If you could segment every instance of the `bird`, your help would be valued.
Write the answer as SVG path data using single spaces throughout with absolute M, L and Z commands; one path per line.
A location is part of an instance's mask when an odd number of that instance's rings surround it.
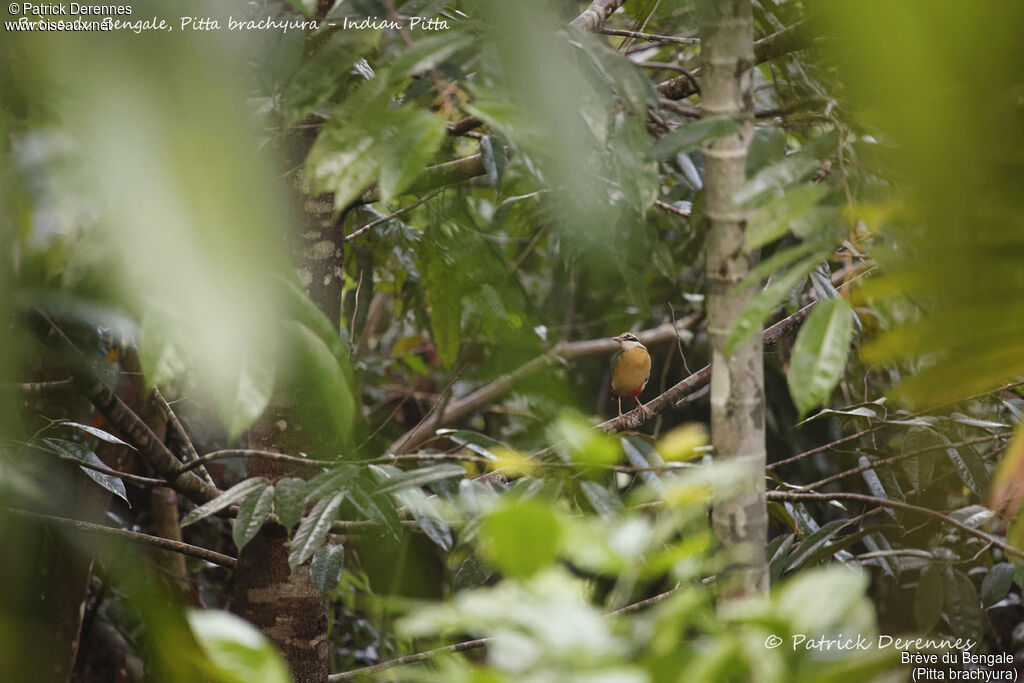
M 613 359 L 613 366 L 611 384 L 611 389 L 618 397 L 618 416 L 622 417 L 621 400 L 623 396 L 633 396 L 636 401 L 642 416 L 646 418 L 647 412 L 638 397 L 643 391 L 650 377 L 651 365 L 650 356 L 646 348 L 635 335 L 627 332 L 613 338 L 619 345 L 620 349 Z

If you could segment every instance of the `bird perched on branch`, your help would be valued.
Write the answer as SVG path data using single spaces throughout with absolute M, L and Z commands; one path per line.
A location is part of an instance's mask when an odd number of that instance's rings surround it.
M 625 333 L 613 339 L 619 344 L 620 350 L 613 359 L 613 368 L 611 384 L 612 391 L 618 396 L 618 415 L 622 417 L 621 400 L 623 396 L 633 396 L 636 401 L 642 416 L 647 417 L 647 412 L 638 397 L 643 391 L 650 376 L 651 366 L 650 356 L 644 345 L 632 333 Z

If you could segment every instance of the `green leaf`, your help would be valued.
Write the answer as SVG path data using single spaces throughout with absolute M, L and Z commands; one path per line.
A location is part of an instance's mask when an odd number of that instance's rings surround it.
M 237 516 L 233 525 L 232 536 L 235 544 L 240 552 L 247 543 L 255 537 L 271 512 L 275 495 L 275 487 L 270 484 L 249 493 L 240 505 Z
M 787 271 L 781 274 L 759 293 L 741 312 L 733 324 L 727 341 L 726 350 L 729 355 L 740 344 L 761 331 L 768 316 L 791 291 L 800 284 L 807 275 L 820 261 L 819 255 L 815 254 L 801 261 Z
M 504 146 L 500 140 L 496 141 L 494 137 L 489 135 L 484 135 L 480 140 L 481 160 L 491 182 L 496 188 L 500 187 L 501 178 L 508 163 L 508 158 Z
M 693 151 L 706 142 L 737 133 L 740 126 L 734 121 L 726 119 L 703 119 L 692 123 L 682 126 L 660 139 L 651 149 L 649 155 L 652 159 L 661 160 L 672 157 L 677 154 Z
M 981 626 L 983 619 L 979 596 L 970 577 L 958 570 L 947 569 L 945 612 L 954 636 L 979 640 L 981 635 Z
M 249 355 L 238 358 L 237 367 L 233 368 L 228 382 L 215 393 L 220 394 L 218 404 L 221 408 L 221 416 L 228 429 L 229 439 L 234 440 L 252 424 L 264 411 L 269 403 L 274 387 L 274 368 L 272 364 L 261 362 Z
M 66 440 L 45 438 L 41 440 L 56 450 L 65 455 L 89 464 L 110 469 L 96 454 L 83 444 Z M 81 467 L 80 469 L 92 480 L 107 490 L 128 502 L 125 485 L 119 477 L 107 474 L 91 468 Z
M 756 205 L 773 195 L 780 195 L 784 188 L 801 180 L 819 167 L 824 159 L 835 149 L 837 133 L 831 132 L 816 139 L 795 153 L 763 169 L 735 193 L 733 200 L 737 207 L 748 208 Z
M 421 172 L 430 158 L 436 153 L 445 137 L 444 123 L 439 117 L 427 111 L 406 107 L 393 112 L 395 120 L 381 135 L 379 156 L 381 169 L 379 185 L 381 200 L 387 201 L 401 194 Z
M 190 511 L 181 521 L 180 526 L 185 527 L 210 515 L 214 514 L 243 499 L 251 492 L 267 485 L 267 479 L 260 477 L 245 480 L 237 484 L 210 501 Z
M 351 435 L 352 423 L 355 413 L 355 402 L 346 365 L 341 363 L 336 355 L 317 333 L 300 323 L 292 321 L 285 324 L 291 348 L 295 355 L 294 371 L 296 384 L 305 400 L 303 404 L 308 420 L 313 424 L 319 421 L 317 428 L 323 432 L 321 436 L 332 436 L 346 442 Z
M 312 39 L 308 41 L 314 51 L 296 71 L 283 89 L 281 107 L 285 127 L 290 127 L 301 121 L 312 111 L 326 102 L 341 86 L 347 73 L 357 61 L 376 43 L 380 33 L 375 30 L 335 31 L 326 38 L 319 41 Z
M 512 503 L 502 503 L 483 520 L 480 531 L 483 555 L 488 562 L 508 576 L 517 577 L 527 577 L 553 562 L 556 556 L 562 534 L 561 522 L 549 506 L 535 499 L 527 499 Z
M 282 657 L 262 633 L 248 622 L 226 611 L 214 610 L 188 610 L 187 619 L 196 641 L 210 660 L 219 670 L 214 680 L 227 682 L 258 681 L 262 683 L 291 683 L 292 679 L 288 668 Z
M 275 487 L 274 509 L 280 522 L 289 532 L 300 520 L 305 510 L 306 502 L 306 481 L 296 477 L 288 477 L 277 481 Z
M 970 445 L 954 448 L 951 441 L 940 433 L 939 438 L 949 446 L 946 450 L 947 456 L 954 466 L 963 484 L 973 493 L 978 496 L 984 496 L 989 488 L 989 474 L 983 461 Z
M 945 587 L 944 568 L 938 564 L 930 564 L 922 572 L 915 593 L 914 611 L 917 628 L 926 633 L 932 630 L 938 622 L 945 599 Z
M 287 0 L 289 5 L 290 5 L 304 16 L 310 18 L 314 16 L 317 6 L 317 0 Z
M 393 85 L 401 82 L 408 77 L 420 75 L 434 68 L 462 49 L 469 46 L 473 40 L 471 36 L 449 32 L 445 32 L 423 39 L 418 39 L 413 47 L 403 51 L 399 57 L 394 60 L 387 76 Z
M 310 575 L 313 584 L 322 597 L 326 597 L 339 583 L 344 567 L 344 547 L 338 543 L 337 545 L 325 545 L 314 552 L 310 568 Z
M 745 250 L 749 252 L 773 241 L 787 232 L 792 221 L 810 210 L 828 191 L 827 185 L 819 184 L 806 184 L 795 187 L 781 196 L 773 198 L 753 212 L 749 219 L 745 233 Z
M 71 421 L 61 421 L 55 423 L 70 427 L 86 433 L 108 443 L 124 446 L 136 451 L 134 446 L 101 429 Z
M 345 492 L 339 492 L 331 496 L 320 499 L 307 516 L 303 518 L 291 541 L 289 557 L 289 567 L 293 570 L 312 556 L 315 550 L 324 544 L 333 522 L 336 518 L 338 510 L 345 497 Z
M 787 560 L 786 571 L 792 571 L 799 568 L 811 557 L 821 549 L 827 546 L 838 533 L 849 524 L 850 520 L 833 520 L 802 539 L 796 550 L 791 553 Z
M 461 338 L 462 296 L 459 279 L 454 269 L 447 266 L 442 249 L 435 245 L 425 245 L 420 254 L 420 267 L 425 289 L 425 297 L 430 316 L 431 330 L 442 362 L 449 368 L 457 360 Z
M 805 415 L 815 406 L 825 401 L 838 383 L 845 369 L 853 331 L 853 311 L 845 299 L 838 298 L 819 302 L 814 308 L 798 334 L 791 357 L 791 364 L 787 379 L 791 395 L 801 417 Z
M 982 581 L 981 592 L 981 598 L 984 605 L 991 606 L 1006 597 L 1013 582 L 1015 571 L 1014 566 L 1007 562 L 1001 562 L 992 566 Z
M 463 477 L 467 471 L 461 466 L 449 463 L 425 467 L 405 472 L 386 481 L 375 493 L 379 495 L 397 492 L 406 489 L 419 487 L 440 480 L 456 477 Z

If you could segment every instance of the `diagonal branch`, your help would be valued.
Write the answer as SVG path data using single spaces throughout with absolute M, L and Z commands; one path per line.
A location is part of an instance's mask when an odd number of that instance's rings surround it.
M 236 564 L 235 558 L 200 547 L 151 535 L 110 527 L 62 517 L 47 515 L 14 508 L 4 508 L 4 512 L 35 520 L 60 524 L 81 531 L 92 533 L 99 533 L 125 539 L 136 543 L 140 543 L 198 558 L 224 567 L 235 568 Z
M 395 442 L 388 452 L 401 453 L 415 448 L 432 435 L 436 429 L 452 423 L 506 392 L 522 379 L 560 360 L 569 360 L 592 355 L 611 354 L 619 347 L 612 339 L 596 339 L 583 341 L 560 343 L 549 351 L 533 359 L 514 371 L 502 376 L 462 398 L 450 402 L 446 408 L 409 431 Z M 687 329 L 699 319 L 700 314 L 693 314 L 681 320 L 675 325 L 668 323 L 637 333 L 637 337 L 645 344 L 650 345 L 676 338 L 679 330 Z
M 606 432 L 616 432 L 626 430 L 636 430 L 647 420 L 676 406 L 682 399 L 708 384 L 711 377 L 711 367 L 707 364 L 643 406 L 648 413 L 645 417 L 638 409 L 621 416 L 606 421 L 596 426 Z M 799 327 L 809 314 L 816 302 L 813 302 L 763 331 L 762 342 L 764 346 L 774 345 L 780 338 L 790 333 Z

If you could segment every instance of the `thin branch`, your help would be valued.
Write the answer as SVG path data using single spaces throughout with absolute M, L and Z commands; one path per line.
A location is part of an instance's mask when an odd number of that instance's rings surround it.
M 569 26 L 587 31 L 597 31 L 610 15 L 616 11 L 626 0 L 593 0 L 589 6 L 578 16 L 570 22 Z
M 104 466 L 96 465 L 62 453 L 57 450 L 29 442 L 11 442 L 19 445 L 50 454 L 63 461 L 69 462 L 94 471 L 124 479 L 142 486 L 166 486 L 167 482 L 163 479 L 152 478 L 133 474 L 117 470 Z
M 5 511 L 22 517 L 61 524 L 84 532 L 105 534 L 148 545 L 204 560 L 222 566 L 233 569 L 237 566 L 235 558 L 200 547 L 159 537 L 67 518 L 47 515 L 14 508 L 4 508 Z
M 831 442 L 814 448 L 785 459 L 768 464 L 766 469 L 771 470 L 779 467 L 831 449 L 843 443 L 847 442 L 874 432 L 885 427 L 884 423 L 875 426 L 841 438 Z
M 995 545 L 1008 554 L 1024 558 L 1024 550 L 1019 549 L 996 537 L 962 523 L 944 514 L 937 511 L 903 502 L 854 493 L 826 493 L 772 490 L 767 492 L 767 499 L 778 501 L 801 501 L 814 500 L 826 502 L 831 501 L 848 501 L 864 503 L 892 509 L 904 510 L 937 519 L 947 525 L 958 529 L 987 543 Z
M 612 339 L 598 339 L 557 344 L 551 350 L 531 360 L 512 372 L 502 376 L 462 398 L 451 401 L 445 410 L 437 413 L 436 418 L 425 420 L 394 442 L 388 452 L 399 453 L 413 449 L 431 436 L 436 429 L 450 424 L 486 404 L 511 389 L 518 381 L 560 360 L 570 360 L 591 355 L 612 354 L 618 347 Z M 699 314 L 692 314 L 678 322 L 678 328 L 669 323 L 637 333 L 637 337 L 646 345 L 667 341 L 678 335 L 678 330 L 688 328 L 700 318 Z
M 379 218 L 357 229 L 342 239 L 343 243 L 351 241 L 364 233 L 381 224 L 386 223 L 404 214 L 421 205 L 441 192 L 443 190 L 439 189 L 428 194 L 411 204 L 388 215 Z
M 700 389 L 709 383 L 711 376 L 711 366 L 707 365 L 684 379 L 645 405 L 646 415 L 637 409 L 621 416 L 606 421 L 596 426 L 606 432 L 614 432 L 637 429 L 649 419 L 679 404 L 684 398 Z M 815 301 L 763 331 L 762 342 L 764 346 L 772 346 L 782 337 L 798 328 L 809 314 L 816 302 Z
M 474 117 L 468 117 L 458 121 L 450 122 L 446 124 L 446 133 L 451 136 L 460 136 L 475 128 L 483 125 L 482 121 Z
M 198 461 L 200 457 L 187 432 L 168 402 L 158 388 L 154 387 L 153 393 L 168 420 L 176 431 L 184 443 L 187 454 L 187 461 L 193 462 Z M 207 470 L 199 463 L 196 467 L 201 477 L 208 483 L 215 486 L 215 483 Z
M 666 202 L 659 200 L 654 201 L 655 206 L 665 211 L 682 217 L 691 217 L 691 212 L 680 209 Z
M 988 434 L 988 435 L 955 443 L 939 444 L 910 451 L 855 467 L 824 478 L 805 486 L 800 486 L 801 490 L 813 490 L 852 475 L 857 474 L 902 460 L 926 453 L 944 450 L 1007 438 L 1006 434 Z
M 603 34 L 615 36 L 620 36 L 644 40 L 659 43 L 694 45 L 700 44 L 699 38 L 695 37 L 682 37 L 653 34 L 636 31 L 616 29 L 598 28 L 595 32 Z
M 315 467 L 320 466 L 329 467 L 341 464 L 341 460 L 317 460 L 270 451 L 253 449 L 224 449 L 208 453 L 182 466 L 179 471 L 186 472 L 209 462 L 218 460 L 238 457 L 255 458 L 281 462 L 286 462 Z

